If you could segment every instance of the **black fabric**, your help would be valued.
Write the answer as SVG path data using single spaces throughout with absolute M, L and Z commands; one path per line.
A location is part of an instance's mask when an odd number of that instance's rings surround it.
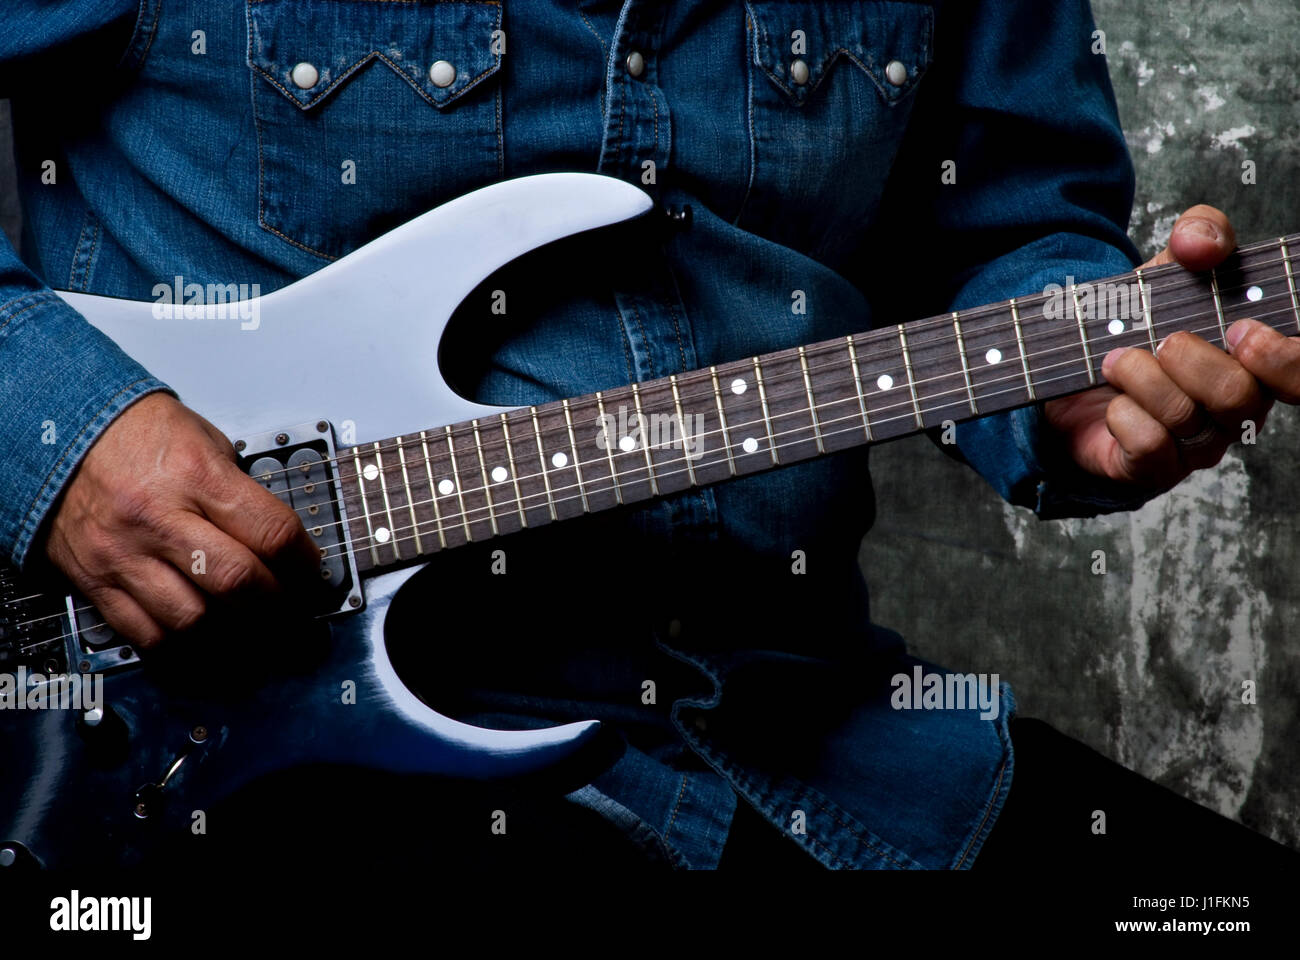
M 1281 871 L 1300 876 L 1300 855 L 1127 769 L 1041 721 L 1029 718 L 1014 718 L 1009 726 L 1016 759 L 1012 784 L 1004 809 L 973 866 L 977 870 L 1018 870 L 1046 866 L 1109 875 L 1126 872 L 1216 871 L 1242 872 Z M 1105 834 L 1093 833 L 1094 811 L 1105 812 Z

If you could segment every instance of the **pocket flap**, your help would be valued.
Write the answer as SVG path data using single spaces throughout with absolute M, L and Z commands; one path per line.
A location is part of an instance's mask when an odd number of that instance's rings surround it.
M 492 0 L 285 0 L 248 0 L 249 46 L 247 64 L 303 110 L 310 109 L 372 60 L 379 60 L 404 78 L 418 94 L 436 107 L 444 107 L 500 69 L 500 56 L 494 32 L 501 28 L 501 4 Z
M 927 4 L 900 0 L 829 0 L 813 3 L 784 0 L 753 0 L 746 4 L 755 30 L 754 62 L 791 101 L 799 106 L 811 97 L 841 57 L 864 70 L 888 103 L 904 97 L 914 88 L 930 65 L 934 10 Z M 901 63 L 905 76 L 889 67 Z

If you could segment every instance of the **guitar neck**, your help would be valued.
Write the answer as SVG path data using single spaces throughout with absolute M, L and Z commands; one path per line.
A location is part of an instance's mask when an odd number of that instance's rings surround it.
M 402 564 L 443 549 L 697 487 L 1070 394 L 1100 384 L 1103 356 L 1119 346 L 1153 350 L 1169 334 L 1185 330 L 1224 346 L 1228 326 L 1249 316 L 1291 336 L 1300 333 L 1300 302 L 1290 256 L 1298 235 L 1241 249 L 1214 271 L 1194 274 L 1173 263 L 1102 280 L 1049 287 L 1046 293 L 763 355 L 678 375 L 420 432 L 339 451 L 339 482 L 360 571 Z

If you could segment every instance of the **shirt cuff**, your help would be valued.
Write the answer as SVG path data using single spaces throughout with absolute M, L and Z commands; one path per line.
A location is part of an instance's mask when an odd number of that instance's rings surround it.
M 7 440 L 4 463 L 0 470 L 0 540 L 13 563 L 21 569 L 41 527 L 84 455 L 107 427 L 127 407 L 148 393 L 171 391 L 51 291 L 44 291 L 19 297 L 0 307 L 0 435 Z

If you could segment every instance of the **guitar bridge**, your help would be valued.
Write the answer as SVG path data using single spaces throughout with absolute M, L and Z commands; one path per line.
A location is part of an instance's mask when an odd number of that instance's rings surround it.
M 363 595 L 347 522 L 347 513 L 339 482 L 333 433 L 330 423 L 323 420 L 277 431 L 236 439 L 235 444 L 240 468 L 297 513 L 319 550 L 321 578 L 327 587 L 324 608 L 317 614 L 322 617 L 354 612 L 363 606 Z

